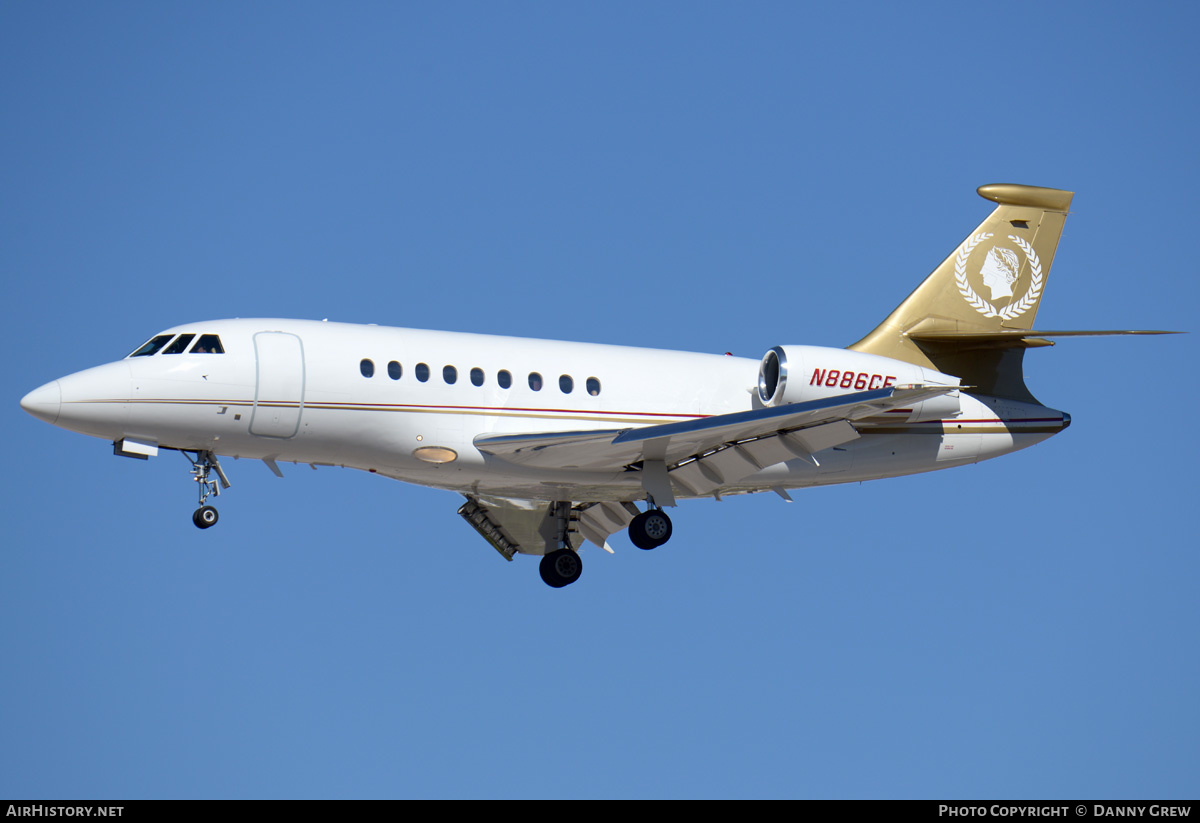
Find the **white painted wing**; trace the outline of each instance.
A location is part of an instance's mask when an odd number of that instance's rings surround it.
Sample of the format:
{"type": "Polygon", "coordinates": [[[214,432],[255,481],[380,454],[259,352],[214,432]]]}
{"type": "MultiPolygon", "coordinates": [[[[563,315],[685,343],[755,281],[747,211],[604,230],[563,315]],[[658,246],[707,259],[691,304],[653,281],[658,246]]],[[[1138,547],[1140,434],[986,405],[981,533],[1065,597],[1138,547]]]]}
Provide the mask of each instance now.
{"type": "MultiPolygon", "coordinates": [[[[958,386],[910,386],[885,388],[777,407],[632,429],[477,436],[473,442],[480,451],[506,461],[531,467],[612,470],[635,468],[640,461],[660,461],[658,471],[666,473],[654,497],[672,502],[675,493],[704,497],[776,463],[802,458],[818,466],[817,453],[860,437],[851,422],[959,390],[958,386]]],[[[542,554],[557,548],[552,503],[471,496],[458,512],[509,560],[515,552],[542,554]]],[[[630,502],[572,502],[572,546],[582,537],[610,551],[606,538],[626,527],[639,510],[630,502]]]]}
{"type": "MultiPolygon", "coordinates": [[[[793,444],[808,455],[858,437],[850,422],[898,408],[909,407],[925,399],[960,390],[958,386],[917,386],[885,388],[775,407],[713,416],[701,419],[631,429],[476,436],[473,444],[482,452],[519,465],[543,468],[573,468],[599,470],[618,470],[642,460],[662,460],[669,468],[727,446],[794,432],[793,444]]],[[[764,450],[754,461],[762,467],[804,455],[778,450],[778,457],[763,465],[762,460],[776,456],[764,450]]]]}

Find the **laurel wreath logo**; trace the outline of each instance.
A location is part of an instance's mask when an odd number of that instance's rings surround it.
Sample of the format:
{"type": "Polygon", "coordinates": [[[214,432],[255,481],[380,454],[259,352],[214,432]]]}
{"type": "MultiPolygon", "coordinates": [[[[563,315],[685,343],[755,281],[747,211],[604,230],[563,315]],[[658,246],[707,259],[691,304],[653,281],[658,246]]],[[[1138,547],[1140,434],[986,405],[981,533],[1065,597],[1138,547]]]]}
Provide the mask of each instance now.
{"type": "Polygon", "coordinates": [[[1040,297],[1044,281],[1043,271],[1037,253],[1029,243],[1021,238],[1009,234],[1008,239],[1016,244],[1024,253],[1030,265],[1031,283],[1027,292],[1020,300],[1012,303],[1002,309],[998,309],[991,303],[976,293],[967,281],[966,268],[967,261],[975,247],[994,236],[991,232],[981,232],[964,242],[956,255],[954,268],[956,285],[964,298],[976,311],[987,317],[999,317],[1003,319],[1012,319],[1023,314],[1035,305],[1040,297]]]}
{"type": "Polygon", "coordinates": [[[1020,301],[1010,304],[998,313],[1002,319],[1010,319],[1021,315],[1036,305],[1041,293],[1044,279],[1039,257],[1031,245],[1023,239],[1009,234],[1008,239],[1018,245],[1025,254],[1030,264],[1031,276],[1031,284],[1029,289],[1020,301]]]}
{"type": "Polygon", "coordinates": [[[997,312],[994,307],[975,292],[967,281],[966,272],[966,262],[975,247],[986,240],[991,238],[994,234],[987,232],[981,232],[976,235],[967,239],[960,248],[956,256],[955,267],[955,280],[961,294],[975,310],[987,317],[996,316],[997,312]]]}

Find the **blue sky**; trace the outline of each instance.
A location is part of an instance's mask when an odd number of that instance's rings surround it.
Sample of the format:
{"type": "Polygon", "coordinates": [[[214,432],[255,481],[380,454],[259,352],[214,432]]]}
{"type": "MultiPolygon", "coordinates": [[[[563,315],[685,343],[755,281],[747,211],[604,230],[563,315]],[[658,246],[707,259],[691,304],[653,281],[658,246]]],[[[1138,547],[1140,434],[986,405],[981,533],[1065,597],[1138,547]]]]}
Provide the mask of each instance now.
{"type": "Polygon", "coordinates": [[[217,529],[195,530],[187,463],[171,452],[149,462],[115,459],[108,444],[47,426],[19,410],[22,394],[58,376],[122,357],[160,328],[213,317],[288,316],[759,355],[780,343],[847,345],[875,326],[990,210],[974,187],[1013,181],[1077,191],[1038,319],[1039,328],[1197,328],[1197,11],[1187,4],[432,3],[74,4],[0,6],[0,261],[9,381],[0,588],[0,797],[1195,797],[1200,791],[1200,682],[1195,429],[1177,417],[1196,406],[1197,337],[1069,340],[1026,357],[1027,382],[1043,402],[1073,414],[1072,429],[1037,448],[971,468],[859,485],[680,506],[671,544],[646,554],[617,537],[612,558],[590,548],[582,581],[559,592],[543,586],[529,557],[507,564],[454,514],[460,498],[349,471],[286,466],[282,481],[257,462],[231,462],[217,529]]]}

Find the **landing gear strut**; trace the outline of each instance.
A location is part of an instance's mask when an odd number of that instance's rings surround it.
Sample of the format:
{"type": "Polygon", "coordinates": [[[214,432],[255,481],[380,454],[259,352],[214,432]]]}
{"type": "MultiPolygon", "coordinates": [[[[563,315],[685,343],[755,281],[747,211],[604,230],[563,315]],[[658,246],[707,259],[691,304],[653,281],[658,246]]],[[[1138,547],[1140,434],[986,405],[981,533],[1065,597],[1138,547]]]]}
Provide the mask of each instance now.
{"type": "Polygon", "coordinates": [[[628,527],[628,532],[631,542],[640,549],[651,550],[667,542],[672,534],[672,522],[665,512],[657,508],[652,508],[636,516],[630,523],[628,527]]]}
{"type": "Polygon", "coordinates": [[[575,582],[581,575],[583,566],[581,556],[572,548],[569,536],[571,529],[571,502],[558,501],[552,504],[550,515],[556,519],[557,543],[559,548],[545,554],[540,562],[539,571],[544,582],[551,587],[560,588],[575,582]]]}
{"type": "Polygon", "coordinates": [[[185,449],[180,452],[188,459],[192,466],[191,472],[194,480],[198,485],[199,507],[192,516],[193,523],[200,529],[206,529],[216,524],[219,518],[217,510],[212,506],[206,505],[209,496],[219,496],[221,490],[229,488],[230,484],[213,452],[206,450],[196,450],[194,459],[185,449]],[[215,470],[218,480],[210,479],[210,473],[215,470]]]}

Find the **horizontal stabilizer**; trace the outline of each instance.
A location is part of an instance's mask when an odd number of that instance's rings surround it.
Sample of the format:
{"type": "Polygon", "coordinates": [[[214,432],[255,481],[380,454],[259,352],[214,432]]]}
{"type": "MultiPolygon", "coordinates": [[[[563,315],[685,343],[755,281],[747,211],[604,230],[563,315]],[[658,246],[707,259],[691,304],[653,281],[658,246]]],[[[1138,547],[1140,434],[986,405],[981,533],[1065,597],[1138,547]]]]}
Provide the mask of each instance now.
{"type": "Polygon", "coordinates": [[[998,205],[927,278],[870,334],[848,347],[852,350],[893,358],[957,377],[979,393],[1031,403],[1037,402],[1024,383],[1023,360],[1026,349],[1053,346],[1055,337],[1168,334],[1172,332],[1135,330],[1035,331],[1035,320],[1073,196],[1070,191],[1013,184],[989,184],[976,189],[980,196],[998,205]]]}
{"type": "Polygon", "coordinates": [[[914,331],[908,332],[907,336],[915,340],[939,342],[1002,340],[1014,340],[1026,338],[1071,337],[1096,336],[1177,334],[1182,332],[1159,330],[1062,330],[1046,331],[1011,329],[1001,329],[989,331],[962,331],[942,330],[914,331]]]}

